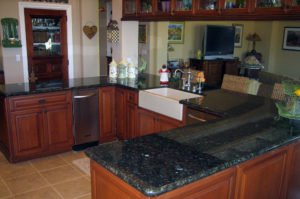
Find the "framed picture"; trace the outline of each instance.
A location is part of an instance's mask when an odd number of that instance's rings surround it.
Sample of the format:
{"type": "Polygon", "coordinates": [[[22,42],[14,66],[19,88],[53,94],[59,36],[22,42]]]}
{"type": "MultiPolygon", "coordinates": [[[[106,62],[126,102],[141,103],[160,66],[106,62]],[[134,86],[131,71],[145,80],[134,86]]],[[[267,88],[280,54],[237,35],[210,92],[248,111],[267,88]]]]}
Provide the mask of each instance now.
{"type": "Polygon", "coordinates": [[[242,47],[243,33],[243,27],[245,27],[241,24],[233,24],[233,25],[235,28],[235,35],[234,42],[234,46],[237,47],[241,48],[242,47]]]}
{"type": "Polygon", "coordinates": [[[146,43],[147,35],[147,28],[145,24],[140,24],[139,27],[138,39],[139,43],[146,43]]]}
{"type": "Polygon", "coordinates": [[[180,44],[184,43],[184,29],[185,31],[184,24],[185,26],[184,22],[170,22],[168,26],[168,43],[175,43],[180,44]]]}
{"type": "Polygon", "coordinates": [[[285,27],[284,29],[283,46],[283,50],[289,50],[300,51],[300,27],[285,27]]]}

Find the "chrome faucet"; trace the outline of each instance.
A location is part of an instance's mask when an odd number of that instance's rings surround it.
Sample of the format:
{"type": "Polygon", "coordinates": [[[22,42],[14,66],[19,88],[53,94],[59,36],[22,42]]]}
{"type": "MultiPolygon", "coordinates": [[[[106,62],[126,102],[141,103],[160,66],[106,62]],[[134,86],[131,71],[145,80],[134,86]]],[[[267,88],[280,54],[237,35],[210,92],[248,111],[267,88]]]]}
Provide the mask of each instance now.
{"type": "Polygon", "coordinates": [[[191,81],[192,77],[191,72],[190,70],[186,72],[184,72],[184,71],[180,69],[176,69],[174,73],[175,76],[177,76],[177,72],[179,71],[183,74],[187,74],[188,75],[187,79],[187,83],[185,80],[185,78],[182,78],[183,82],[182,89],[183,89],[187,88],[185,89],[190,90],[191,88],[191,81]]]}

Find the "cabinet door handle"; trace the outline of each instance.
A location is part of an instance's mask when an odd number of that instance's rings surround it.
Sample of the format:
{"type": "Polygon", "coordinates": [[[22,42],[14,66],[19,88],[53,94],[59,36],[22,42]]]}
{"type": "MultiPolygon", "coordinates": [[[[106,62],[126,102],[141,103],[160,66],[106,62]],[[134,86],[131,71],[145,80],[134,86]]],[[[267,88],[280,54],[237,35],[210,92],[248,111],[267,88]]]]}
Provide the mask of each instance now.
{"type": "Polygon", "coordinates": [[[77,95],[72,98],[77,99],[87,98],[91,97],[95,95],[95,93],[90,93],[92,94],[82,95],[77,95]]]}
{"type": "Polygon", "coordinates": [[[189,117],[196,120],[203,122],[206,122],[207,120],[197,117],[191,114],[188,114],[188,118],[189,117]]]}

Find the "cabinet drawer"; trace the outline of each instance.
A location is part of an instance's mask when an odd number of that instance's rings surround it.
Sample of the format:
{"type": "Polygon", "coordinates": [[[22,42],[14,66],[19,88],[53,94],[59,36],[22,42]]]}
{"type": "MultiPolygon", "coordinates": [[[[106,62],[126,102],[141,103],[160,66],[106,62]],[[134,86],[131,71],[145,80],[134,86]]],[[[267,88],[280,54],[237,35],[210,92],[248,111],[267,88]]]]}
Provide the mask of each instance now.
{"type": "Polygon", "coordinates": [[[134,104],[138,104],[138,93],[135,91],[127,91],[127,102],[134,104]]]}
{"type": "Polygon", "coordinates": [[[220,118],[221,117],[211,114],[196,110],[189,108],[187,109],[186,118],[186,123],[189,124],[199,123],[208,121],[213,120],[220,118]]]}
{"type": "Polygon", "coordinates": [[[42,106],[49,105],[56,105],[63,104],[67,103],[71,101],[71,93],[69,92],[55,92],[47,94],[42,94],[23,96],[11,97],[9,101],[10,111],[14,111],[27,109],[34,108],[38,108],[42,106]]]}

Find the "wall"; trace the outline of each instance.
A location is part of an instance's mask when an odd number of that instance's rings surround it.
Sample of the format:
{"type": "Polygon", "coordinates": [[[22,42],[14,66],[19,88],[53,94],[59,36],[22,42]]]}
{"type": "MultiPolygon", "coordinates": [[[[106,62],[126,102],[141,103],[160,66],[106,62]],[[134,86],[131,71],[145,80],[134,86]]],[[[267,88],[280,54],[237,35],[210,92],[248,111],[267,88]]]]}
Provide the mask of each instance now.
{"type": "Polygon", "coordinates": [[[82,60],[83,72],[82,76],[87,77],[98,76],[100,75],[99,52],[99,19],[98,15],[99,13],[98,9],[99,7],[98,0],[80,0],[81,16],[81,28],[86,25],[89,26],[97,26],[98,31],[94,37],[90,39],[84,34],[81,34],[82,40],[82,60]]]}
{"type": "MultiPolygon", "coordinates": [[[[247,35],[251,33],[252,34],[256,32],[260,36],[262,41],[256,43],[256,50],[262,54],[263,58],[263,64],[266,70],[274,73],[286,75],[298,79],[300,78],[300,72],[299,61],[300,51],[292,51],[282,50],[283,32],[285,26],[292,27],[300,27],[300,21],[222,21],[208,22],[198,21],[194,21],[190,22],[185,22],[184,44],[171,44],[175,51],[168,53],[170,60],[175,59],[182,59],[187,60],[190,58],[195,56],[197,49],[201,49],[203,34],[203,29],[206,24],[222,25],[243,24],[244,27],[243,32],[242,48],[235,48],[234,56],[238,57],[242,60],[245,53],[252,50],[252,43],[246,40],[247,35]]],[[[148,71],[153,74],[157,74],[158,69],[167,62],[167,26],[169,22],[159,22],[149,26],[153,29],[150,33],[150,59],[149,63],[152,68],[148,71]]]]}
{"type": "Polygon", "coordinates": [[[139,63],[138,62],[138,25],[139,25],[138,21],[121,21],[122,15],[122,0],[113,0],[112,3],[112,9],[113,11],[112,15],[112,19],[117,21],[120,35],[119,33],[119,42],[117,43],[112,43],[112,51],[113,51],[112,55],[113,59],[117,62],[119,62],[122,60],[126,60],[127,58],[131,58],[132,62],[135,64],[139,63]]]}
{"type": "MultiPolygon", "coordinates": [[[[89,21],[93,23],[98,27],[98,0],[69,0],[69,4],[71,4],[72,8],[72,13],[73,25],[72,23],[73,42],[72,47],[73,45],[74,73],[74,77],[91,76],[99,76],[99,39],[98,41],[99,35],[97,35],[91,40],[87,39],[87,38],[84,34],[83,36],[82,27],[89,21]]],[[[3,48],[1,45],[2,54],[0,50],[0,59],[2,59],[5,76],[6,83],[18,83],[24,81],[23,74],[22,63],[16,61],[16,55],[22,55],[21,48],[3,48]]],[[[18,2],[21,0],[0,0],[0,18],[8,17],[19,18],[18,7],[18,2]]],[[[2,36],[2,27],[0,27],[1,34],[2,36]]]]}
{"type": "Polygon", "coordinates": [[[300,27],[300,22],[298,21],[290,21],[286,22],[274,21],[273,24],[271,36],[270,55],[268,62],[269,60],[269,70],[274,73],[280,74],[292,77],[298,79],[300,79],[300,70],[299,63],[300,51],[295,51],[283,50],[282,47],[284,32],[284,27],[300,27]]]}
{"type": "Polygon", "coordinates": [[[152,57],[150,61],[151,65],[155,68],[150,70],[150,73],[157,74],[160,67],[167,62],[167,57],[169,57],[169,60],[178,59],[189,60],[187,59],[195,57],[196,51],[202,48],[202,40],[203,36],[204,26],[208,24],[217,25],[223,25],[242,24],[244,25],[242,47],[240,48],[235,48],[234,56],[238,57],[242,57],[246,51],[251,50],[252,46],[247,43],[249,42],[245,39],[248,34],[253,32],[254,26],[254,22],[252,21],[218,21],[209,22],[199,21],[185,21],[184,44],[171,44],[175,51],[167,53],[168,37],[168,29],[167,29],[169,22],[159,22],[150,27],[156,29],[156,31],[151,31],[150,36],[153,40],[150,46],[153,45],[154,47],[150,48],[150,53],[157,55],[152,57]]]}
{"type": "MultiPolygon", "coordinates": [[[[21,48],[4,48],[0,46],[2,49],[2,59],[3,67],[5,74],[5,82],[8,83],[22,82],[23,80],[23,68],[22,63],[21,61],[17,62],[15,57],[17,56],[15,55],[22,55],[22,53],[21,48]]],[[[18,18],[18,4],[19,0],[9,0],[3,1],[4,0],[0,1],[0,18],[10,17],[19,19],[18,18]]],[[[2,35],[2,26],[0,26],[1,37],[2,35]]]]}

